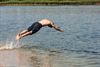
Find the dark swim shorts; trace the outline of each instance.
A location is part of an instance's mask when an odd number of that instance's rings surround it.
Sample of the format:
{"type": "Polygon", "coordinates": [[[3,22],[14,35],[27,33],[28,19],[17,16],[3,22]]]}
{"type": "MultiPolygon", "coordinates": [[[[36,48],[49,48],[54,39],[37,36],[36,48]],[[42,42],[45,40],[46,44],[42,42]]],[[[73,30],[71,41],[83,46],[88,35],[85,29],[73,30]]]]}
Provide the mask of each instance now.
{"type": "Polygon", "coordinates": [[[42,24],[38,23],[40,22],[36,22],[32,24],[28,29],[28,31],[32,31],[32,35],[33,34],[37,32],[42,28],[42,24]]]}

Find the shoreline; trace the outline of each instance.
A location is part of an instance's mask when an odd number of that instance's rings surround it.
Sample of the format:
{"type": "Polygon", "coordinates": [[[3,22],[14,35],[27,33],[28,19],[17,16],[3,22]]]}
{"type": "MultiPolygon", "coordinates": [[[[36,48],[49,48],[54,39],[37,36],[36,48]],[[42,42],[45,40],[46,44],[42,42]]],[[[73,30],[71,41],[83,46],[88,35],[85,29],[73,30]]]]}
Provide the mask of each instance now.
{"type": "Polygon", "coordinates": [[[86,2],[82,3],[78,2],[80,3],[76,2],[71,3],[69,2],[63,2],[59,3],[55,2],[35,2],[33,3],[0,3],[0,6],[58,6],[71,5],[100,5],[100,2],[88,2],[90,3],[86,2]]]}

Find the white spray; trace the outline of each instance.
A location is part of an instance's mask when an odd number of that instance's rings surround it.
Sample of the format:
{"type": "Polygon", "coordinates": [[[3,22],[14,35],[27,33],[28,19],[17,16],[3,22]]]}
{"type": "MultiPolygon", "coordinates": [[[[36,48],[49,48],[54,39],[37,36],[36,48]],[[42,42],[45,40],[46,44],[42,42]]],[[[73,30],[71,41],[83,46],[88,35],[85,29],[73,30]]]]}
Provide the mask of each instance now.
{"type": "Polygon", "coordinates": [[[12,40],[11,41],[7,40],[5,45],[0,47],[0,50],[11,49],[22,47],[20,45],[20,41],[12,40]]]}

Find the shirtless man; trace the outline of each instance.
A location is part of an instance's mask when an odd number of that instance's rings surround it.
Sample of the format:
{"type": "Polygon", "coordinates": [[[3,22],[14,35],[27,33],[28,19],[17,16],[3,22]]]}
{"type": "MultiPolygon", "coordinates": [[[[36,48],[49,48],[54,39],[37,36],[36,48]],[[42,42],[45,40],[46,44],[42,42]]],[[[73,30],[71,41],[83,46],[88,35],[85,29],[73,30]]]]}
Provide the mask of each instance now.
{"type": "Polygon", "coordinates": [[[42,27],[47,26],[61,32],[64,32],[64,30],[60,29],[61,28],[56,25],[53,25],[55,24],[51,21],[47,19],[42,19],[44,20],[41,20],[32,24],[28,29],[24,30],[20,33],[19,32],[16,36],[16,40],[18,40],[22,38],[23,37],[28,36],[26,35],[31,35],[39,31],[42,27]]]}

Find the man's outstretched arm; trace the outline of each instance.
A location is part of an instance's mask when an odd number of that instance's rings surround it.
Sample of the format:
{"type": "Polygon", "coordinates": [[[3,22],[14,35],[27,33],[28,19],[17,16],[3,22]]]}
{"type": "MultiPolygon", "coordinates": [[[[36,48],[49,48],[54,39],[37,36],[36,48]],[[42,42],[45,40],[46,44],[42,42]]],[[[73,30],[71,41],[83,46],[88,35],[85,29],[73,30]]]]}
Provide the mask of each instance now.
{"type": "Polygon", "coordinates": [[[53,22],[50,23],[52,24],[48,27],[51,27],[58,31],[63,32],[65,31],[62,29],[60,29],[60,27],[56,25],[55,26],[53,22]]]}
{"type": "Polygon", "coordinates": [[[51,26],[56,30],[61,32],[65,32],[64,31],[63,29],[60,29],[60,27],[55,25],[51,26]]]}

